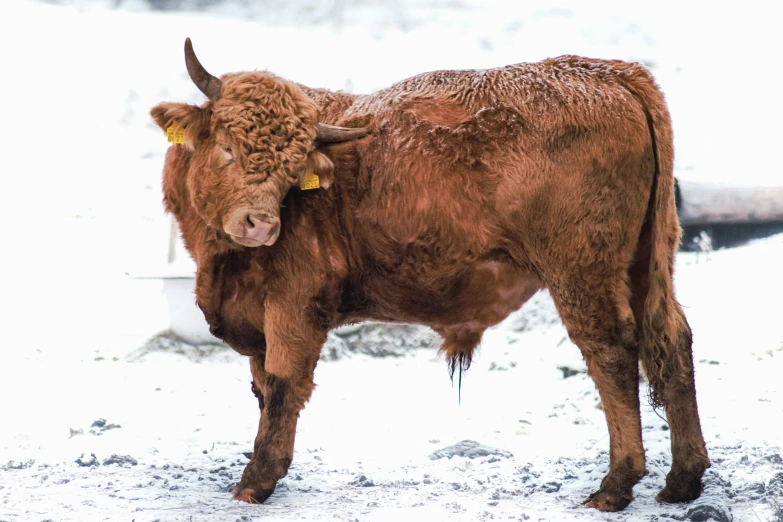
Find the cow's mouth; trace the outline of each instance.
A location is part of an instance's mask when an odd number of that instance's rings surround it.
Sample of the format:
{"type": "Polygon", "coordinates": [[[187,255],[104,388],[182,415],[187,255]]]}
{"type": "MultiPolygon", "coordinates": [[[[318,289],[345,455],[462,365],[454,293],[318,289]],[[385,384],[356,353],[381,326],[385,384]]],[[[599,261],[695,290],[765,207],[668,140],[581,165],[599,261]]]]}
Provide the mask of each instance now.
{"type": "Polygon", "coordinates": [[[232,241],[242,246],[249,247],[259,247],[265,245],[260,241],[255,239],[230,235],[232,241]]]}
{"type": "Polygon", "coordinates": [[[230,235],[230,238],[236,243],[242,246],[249,247],[271,246],[275,243],[278,237],[278,233],[274,233],[267,239],[263,241],[249,237],[245,237],[230,235]]]}

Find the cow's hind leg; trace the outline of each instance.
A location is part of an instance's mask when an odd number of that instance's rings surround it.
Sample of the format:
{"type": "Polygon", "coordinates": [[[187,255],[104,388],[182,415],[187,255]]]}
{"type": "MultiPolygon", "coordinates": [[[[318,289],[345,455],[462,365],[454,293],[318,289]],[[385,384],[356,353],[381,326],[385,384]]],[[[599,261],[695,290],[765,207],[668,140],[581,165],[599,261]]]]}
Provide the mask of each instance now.
{"type": "MultiPolygon", "coordinates": [[[[672,466],[666,478],[666,485],[655,498],[660,501],[669,503],[690,501],[699,497],[702,491],[702,476],[710,463],[702,433],[697,409],[691,346],[691,333],[689,329],[680,332],[680,336],[673,344],[674,349],[673,360],[665,378],[667,383],[659,393],[662,399],[670,426],[671,436],[672,466]]],[[[650,379],[654,389],[657,379],[650,379]]]]}
{"type": "Polygon", "coordinates": [[[642,344],[642,361],[653,391],[653,402],[664,406],[670,427],[671,439],[672,466],[666,478],[666,485],[655,498],[660,501],[670,503],[691,501],[699,497],[702,491],[702,476],[710,464],[699,420],[697,407],[691,344],[691,332],[679,306],[675,304],[673,309],[680,317],[678,334],[669,341],[668,353],[648,353],[642,344]],[[663,361],[653,361],[655,357],[664,357],[663,361]]]}
{"type": "Polygon", "coordinates": [[[604,511],[618,511],[626,507],[633,499],[632,488],[646,473],[644,451],[642,441],[639,395],[638,348],[635,326],[629,304],[628,292],[620,291],[618,296],[618,288],[628,288],[621,279],[614,287],[591,288],[581,279],[577,280],[576,276],[560,290],[549,288],[555,303],[572,340],[580,349],[585,359],[589,374],[594,380],[603,404],[610,438],[610,468],[599,489],[585,501],[586,505],[604,511]]]}
{"type": "Polygon", "coordinates": [[[666,485],[656,497],[658,501],[670,503],[690,501],[700,496],[702,489],[701,479],[706,469],[710,464],[700,425],[696,400],[692,349],[691,330],[680,306],[672,296],[664,296],[663,305],[645,321],[645,307],[649,290],[649,250],[642,249],[637,253],[638,259],[631,268],[632,305],[637,324],[643,326],[640,347],[640,357],[652,391],[651,398],[654,406],[664,406],[670,427],[671,439],[672,467],[666,478],[666,485]]]}

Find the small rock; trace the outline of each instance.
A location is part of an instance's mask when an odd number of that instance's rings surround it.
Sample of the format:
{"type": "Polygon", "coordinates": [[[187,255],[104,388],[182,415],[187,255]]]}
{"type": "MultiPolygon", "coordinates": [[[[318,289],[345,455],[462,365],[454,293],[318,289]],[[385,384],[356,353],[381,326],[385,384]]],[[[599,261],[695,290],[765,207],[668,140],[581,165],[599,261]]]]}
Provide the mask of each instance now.
{"type": "Polygon", "coordinates": [[[763,459],[768,461],[771,463],[779,465],[783,464],[783,459],[780,454],[774,453],[776,454],[772,454],[764,456],[763,459]]]}
{"type": "Polygon", "coordinates": [[[700,504],[692,507],[685,513],[685,520],[693,522],[732,522],[733,518],[727,507],[707,504],[700,504]]]}
{"type": "Polygon", "coordinates": [[[478,442],[469,440],[464,440],[456,444],[441,449],[436,451],[428,457],[432,460],[437,460],[445,457],[450,459],[455,456],[459,456],[472,459],[477,457],[494,456],[509,458],[514,457],[510,452],[480,444],[478,442]]]}
{"type": "Polygon", "coordinates": [[[747,495],[750,500],[757,500],[763,497],[766,492],[766,488],[764,482],[753,482],[741,488],[741,491],[747,495]]]}
{"type": "Polygon", "coordinates": [[[8,463],[1,468],[7,471],[12,469],[17,470],[26,469],[32,466],[36,462],[32,459],[27,460],[29,461],[23,462],[19,461],[9,460],[8,463]]]}
{"type": "Polygon", "coordinates": [[[547,493],[555,493],[559,491],[562,485],[560,483],[556,482],[548,482],[542,486],[543,491],[547,493]]]}
{"type": "Polygon", "coordinates": [[[68,438],[71,438],[77,435],[82,435],[84,434],[84,430],[82,429],[76,429],[70,428],[70,437],[68,438]]]}
{"type": "Polygon", "coordinates": [[[582,371],[573,369],[567,366],[558,366],[557,368],[563,372],[563,378],[565,379],[581,373],[581,372],[582,371]]]}
{"type": "Polygon", "coordinates": [[[93,435],[100,436],[106,431],[113,429],[121,428],[121,426],[117,424],[108,424],[106,419],[101,418],[94,421],[91,426],[89,433],[93,435]]]}
{"type": "Polygon", "coordinates": [[[373,481],[369,479],[364,475],[359,475],[349,484],[360,487],[374,487],[375,485],[373,481]]]}
{"type": "Polygon", "coordinates": [[[95,467],[100,465],[98,460],[95,454],[91,453],[89,458],[85,458],[85,454],[83,452],[82,455],[74,461],[77,464],[82,467],[95,467]]]}
{"type": "Polygon", "coordinates": [[[118,465],[124,467],[134,466],[138,464],[137,460],[130,456],[124,456],[113,454],[109,458],[104,460],[102,464],[105,466],[110,465],[118,465]]]}
{"type": "Polygon", "coordinates": [[[780,495],[783,495],[783,471],[777,473],[770,479],[768,484],[767,489],[780,495]]]}

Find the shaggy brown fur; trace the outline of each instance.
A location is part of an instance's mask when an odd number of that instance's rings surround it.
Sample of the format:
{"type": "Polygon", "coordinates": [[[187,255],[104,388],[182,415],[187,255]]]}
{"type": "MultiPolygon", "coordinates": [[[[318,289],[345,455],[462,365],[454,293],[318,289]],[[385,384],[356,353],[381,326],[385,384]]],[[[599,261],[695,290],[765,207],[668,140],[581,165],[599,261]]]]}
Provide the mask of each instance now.
{"type": "Polygon", "coordinates": [[[178,218],[186,245],[198,264],[196,297],[214,334],[251,359],[253,385],[262,412],[253,455],[234,494],[236,499],[263,502],[291,463],[298,414],[313,390],[313,371],[329,329],[365,319],[429,325],[445,339],[442,348],[451,363],[468,365],[485,329],[502,321],[541,288],[548,288],[571,338],[581,349],[604,404],[610,436],[610,471],[587,505],[609,511],[622,509],[631,501],[633,486],[645,473],[638,395],[640,358],[650,379],[655,399],[666,408],[672,431],[673,465],[658,500],[672,502],[692,500],[700,494],[702,473],[709,464],[697,414],[689,327],[673,293],[672,269],[680,231],[674,208],[671,125],[664,99],[649,73],[638,64],[566,56],[535,63],[481,71],[448,71],[423,74],[371,95],[355,96],[299,86],[264,72],[224,75],[221,96],[202,105],[162,104],[152,109],[152,116],[163,130],[175,122],[185,129],[187,146],[172,146],[166,156],[163,185],[166,208],[178,218]],[[273,245],[250,248],[238,244],[228,221],[243,212],[280,219],[281,231],[273,245]],[[328,145],[314,141],[316,123],[371,127],[372,135],[351,142],[328,145]],[[316,171],[330,189],[301,191],[294,185],[309,171],[316,171]]]}

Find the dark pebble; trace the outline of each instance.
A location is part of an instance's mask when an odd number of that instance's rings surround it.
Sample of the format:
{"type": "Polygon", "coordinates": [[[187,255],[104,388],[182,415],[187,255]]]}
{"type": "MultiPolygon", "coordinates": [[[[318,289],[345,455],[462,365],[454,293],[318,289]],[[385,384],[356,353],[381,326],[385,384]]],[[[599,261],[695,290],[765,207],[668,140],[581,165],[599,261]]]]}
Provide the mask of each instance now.
{"type": "Polygon", "coordinates": [[[581,372],[579,371],[566,366],[558,366],[557,368],[563,372],[563,378],[566,379],[573,376],[577,375],[581,372]]]}
{"type": "Polygon", "coordinates": [[[130,466],[134,466],[138,464],[137,460],[130,456],[124,456],[113,454],[109,458],[104,460],[102,464],[105,466],[110,465],[118,465],[124,467],[130,466]]]}
{"type": "Polygon", "coordinates": [[[458,443],[441,449],[436,451],[428,457],[432,460],[437,460],[442,458],[446,458],[450,459],[455,456],[458,456],[472,459],[477,457],[494,456],[508,458],[514,456],[509,452],[504,450],[482,445],[475,441],[468,440],[464,440],[458,443]]]}
{"type": "Polygon", "coordinates": [[[100,465],[98,460],[95,454],[91,453],[89,458],[85,458],[85,455],[83,454],[77,459],[74,462],[82,467],[95,467],[100,465]]]}
{"type": "Polygon", "coordinates": [[[732,522],[733,517],[722,508],[707,504],[702,504],[691,507],[686,513],[685,520],[693,522],[707,522],[711,521],[716,522],[732,522]]]}

